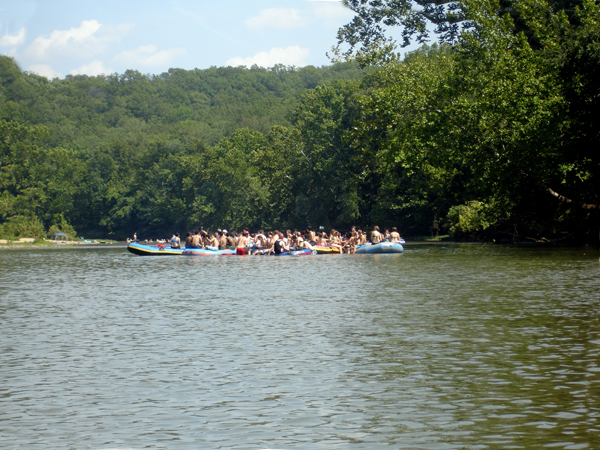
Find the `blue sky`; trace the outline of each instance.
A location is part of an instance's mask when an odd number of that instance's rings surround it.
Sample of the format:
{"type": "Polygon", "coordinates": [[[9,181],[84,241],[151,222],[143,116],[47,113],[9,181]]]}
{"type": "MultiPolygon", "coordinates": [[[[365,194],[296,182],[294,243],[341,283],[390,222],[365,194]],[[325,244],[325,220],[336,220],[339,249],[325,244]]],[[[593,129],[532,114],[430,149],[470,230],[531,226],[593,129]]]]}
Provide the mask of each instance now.
{"type": "Polygon", "coordinates": [[[300,67],[308,65],[322,66],[330,64],[326,54],[336,43],[336,31],[351,20],[354,15],[337,0],[198,0],[194,1],[114,0],[95,1],[77,0],[34,1],[26,0],[0,0],[0,53],[14,57],[22,69],[52,78],[73,74],[123,73],[126,69],[134,69],[144,73],[159,74],[173,67],[188,69],[222,66],[257,65],[269,68],[278,63],[300,67]]]}

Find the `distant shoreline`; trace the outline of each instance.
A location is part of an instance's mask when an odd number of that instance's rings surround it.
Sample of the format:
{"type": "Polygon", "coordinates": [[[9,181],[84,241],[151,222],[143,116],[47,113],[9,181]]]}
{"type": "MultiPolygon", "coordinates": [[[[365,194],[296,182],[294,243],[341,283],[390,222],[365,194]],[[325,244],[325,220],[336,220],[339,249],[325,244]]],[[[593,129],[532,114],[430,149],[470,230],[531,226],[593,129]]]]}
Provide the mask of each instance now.
{"type": "Polygon", "coordinates": [[[91,246],[109,246],[122,245],[126,246],[126,242],[122,242],[110,240],[89,242],[73,241],[61,241],[37,240],[26,238],[22,238],[15,241],[12,240],[0,239],[0,249],[21,249],[44,248],[88,247],[91,246]]]}

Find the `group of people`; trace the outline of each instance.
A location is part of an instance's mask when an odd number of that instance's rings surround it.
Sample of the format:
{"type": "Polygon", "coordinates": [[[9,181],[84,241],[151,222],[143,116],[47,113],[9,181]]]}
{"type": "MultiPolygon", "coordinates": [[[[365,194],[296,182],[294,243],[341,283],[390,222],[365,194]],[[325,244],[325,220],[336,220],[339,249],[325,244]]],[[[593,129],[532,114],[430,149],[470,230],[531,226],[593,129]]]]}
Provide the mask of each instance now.
{"type": "MultiPolygon", "coordinates": [[[[297,230],[282,232],[277,230],[266,233],[262,230],[251,234],[247,229],[239,233],[219,229],[213,233],[208,232],[201,228],[193,232],[188,232],[184,241],[185,249],[200,249],[214,250],[235,249],[238,255],[279,254],[286,252],[306,249],[312,251],[318,246],[334,249],[340,254],[344,253],[351,254],[356,252],[357,247],[369,243],[376,244],[386,241],[399,243],[401,239],[400,235],[396,227],[381,232],[378,226],[374,226],[369,240],[366,233],[354,227],[344,235],[334,229],[327,234],[322,226],[316,233],[308,226],[303,234],[297,230]]],[[[183,248],[179,234],[175,233],[170,240],[171,248],[183,248]]]]}

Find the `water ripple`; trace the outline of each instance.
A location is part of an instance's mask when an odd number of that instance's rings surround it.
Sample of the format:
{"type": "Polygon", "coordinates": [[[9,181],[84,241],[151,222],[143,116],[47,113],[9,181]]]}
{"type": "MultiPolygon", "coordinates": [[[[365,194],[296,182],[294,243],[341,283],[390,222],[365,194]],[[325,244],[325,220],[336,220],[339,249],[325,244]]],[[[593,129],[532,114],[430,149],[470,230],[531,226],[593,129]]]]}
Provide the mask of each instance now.
{"type": "Polygon", "coordinates": [[[130,255],[122,248],[0,251],[0,448],[90,449],[191,448],[366,449],[389,447],[402,449],[593,448],[600,430],[600,284],[598,255],[584,256],[581,251],[474,246],[408,246],[403,255],[321,256],[294,258],[147,258],[130,255]]]}

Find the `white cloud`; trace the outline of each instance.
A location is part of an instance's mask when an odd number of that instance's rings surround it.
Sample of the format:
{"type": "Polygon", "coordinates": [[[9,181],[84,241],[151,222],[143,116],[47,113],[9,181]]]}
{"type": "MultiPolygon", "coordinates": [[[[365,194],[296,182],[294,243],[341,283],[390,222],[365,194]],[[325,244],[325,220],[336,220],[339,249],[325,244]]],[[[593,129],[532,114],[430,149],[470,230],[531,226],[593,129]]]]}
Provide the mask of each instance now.
{"type": "Polygon", "coordinates": [[[349,22],[354,17],[355,13],[340,2],[336,1],[329,1],[319,0],[314,6],[314,13],[317,18],[324,20],[332,20],[337,22],[341,19],[349,22]]]}
{"type": "Polygon", "coordinates": [[[259,15],[246,20],[245,23],[248,28],[252,30],[281,29],[290,29],[300,27],[304,25],[304,22],[300,15],[300,11],[296,9],[270,8],[261,11],[259,15]]]}
{"type": "Polygon", "coordinates": [[[168,65],[177,57],[186,55],[187,53],[186,48],[174,48],[166,50],[157,51],[157,47],[154,45],[147,45],[145,46],[141,46],[134,50],[122,52],[115,57],[114,60],[119,63],[125,65],[129,68],[135,68],[139,66],[148,67],[158,67],[168,65]]]}
{"type": "Polygon", "coordinates": [[[24,41],[25,37],[26,30],[23,26],[16,35],[12,35],[6,34],[0,39],[0,46],[14,46],[20,44],[24,41]]]}
{"type": "Polygon", "coordinates": [[[46,64],[35,64],[29,66],[26,71],[30,72],[35,73],[39,75],[44,76],[49,79],[58,78],[62,78],[62,74],[58,73],[59,72],[54,71],[50,65],[46,64]]]}
{"type": "Polygon", "coordinates": [[[31,58],[39,60],[48,60],[55,57],[66,56],[88,56],[100,53],[106,49],[109,44],[120,42],[121,36],[131,29],[132,25],[126,24],[119,25],[115,27],[109,27],[101,25],[97,20],[84,20],[78,28],[72,28],[68,30],[55,30],[48,37],[40,36],[33,41],[25,51],[25,55],[31,58]]]}
{"type": "Polygon", "coordinates": [[[104,67],[103,62],[99,60],[97,60],[87,64],[85,64],[76,69],[70,71],[69,74],[74,75],[83,75],[96,76],[104,74],[109,74],[114,72],[113,70],[108,68],[104,67]]]}
{"type": "Polygon", "coordinates": [[[245,66],[250,67],[255,64],[262,67],[271,67],[277,64],[283,64],[289,66],[294,66],[301,67],[306,65],[306,60],[310,53],[308,49],[297,46],[292,46],[284,49],[276,47],[266,52],[260,52],[251,57],[246,58],[236,57],[229,59],[226,63],[226,65],[235,67],[240,66],[245,66]]]}

